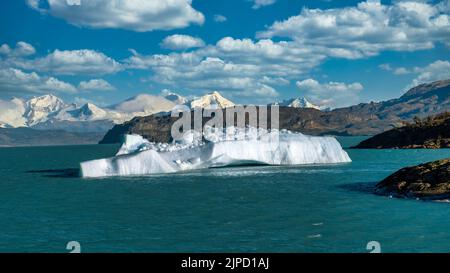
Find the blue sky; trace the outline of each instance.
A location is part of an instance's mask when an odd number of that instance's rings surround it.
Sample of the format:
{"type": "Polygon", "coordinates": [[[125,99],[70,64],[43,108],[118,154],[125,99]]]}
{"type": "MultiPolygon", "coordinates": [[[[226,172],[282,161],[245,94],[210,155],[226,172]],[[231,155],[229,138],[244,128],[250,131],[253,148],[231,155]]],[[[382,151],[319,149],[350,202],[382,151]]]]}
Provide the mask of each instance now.
{"type": "Polygon", "coordinates": [[[338,107],[362,102],[384,100],[400,96],[407,88],[419,83],[450,78],[450,1],[349,1],[251,0],[176,0],[167,5],[167,1],[139,0],[120,1],[92,0],[20,0],[0,2],[0,99],[36,96],[52,92],[68,101],[92,101],[101,105],[108,105],[141,93],[159,94],[165,89],[186,96],[197,96],[216,90],[237,103],[265,103],[295,97],[306,97],[317,104],[338,107]]]}

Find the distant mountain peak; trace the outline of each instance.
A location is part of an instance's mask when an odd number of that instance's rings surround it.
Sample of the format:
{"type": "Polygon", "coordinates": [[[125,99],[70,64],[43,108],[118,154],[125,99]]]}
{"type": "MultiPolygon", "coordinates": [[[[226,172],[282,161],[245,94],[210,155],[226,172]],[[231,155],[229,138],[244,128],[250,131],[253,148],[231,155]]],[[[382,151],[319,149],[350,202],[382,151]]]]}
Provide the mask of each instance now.
{"type": "Polygon", "coordinates": [[[104,110],[91,103],[87,103],[78,110],[80,110],[80,114],[84,116],[103,116],[107,113],[104,110]]]}
{"type": "Polygon", "coordinates": [[[190,103],[190,107],[193,108],[199,107],[202,108],[225,108],[234,106],[235,104],[231,101],[223,97],[218,91],[214,91],[214,92],[205,95],[191,101],[190,103]]]}
{"type": "Polygon", "coordinates": [[[49,116],[55,114],[67,106],[63,100],[51,94],[43,95],[44,96],[35,97],[31,99],[26,102],[26,107],[25,116],[27,120],[28,125],[31,126],[41,122],[44,122],[48,120],[49,116]]]}
{"type": "Polygon", "coordinates": [[[322,108],[308,101],[306,98],[302,97],[300,98],[294,98],[282,101],[281,103],[275,103],[281,106],[291,107],[296,108],[313,108],[319,110],[322,108]]]}
{"type": "Polygon", "coordinates": [[[63,100],[58,97],[53,95],[54,94],[46,94],[48,95],[38,96],[40,97],[35,97],[27,101],[27,104],[32,106],[45,108],[46,107],[57,107],[64,106],[65,104],[63,100]]]}

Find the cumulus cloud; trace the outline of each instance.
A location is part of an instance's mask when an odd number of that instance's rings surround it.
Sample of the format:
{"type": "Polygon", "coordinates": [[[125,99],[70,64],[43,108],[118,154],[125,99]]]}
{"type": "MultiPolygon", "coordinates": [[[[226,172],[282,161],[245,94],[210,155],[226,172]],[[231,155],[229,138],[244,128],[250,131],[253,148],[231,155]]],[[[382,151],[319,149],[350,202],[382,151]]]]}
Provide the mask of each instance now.
{"type": "Polygon", "coordinates": [[[19,69],[9,68],[4,69],[0,69],[0,92],[4,93],[9,94],[17,95],[21,93],[30,93],[28,92],[37,93],[73,93],[77,91],[77,90],[74,86],[70,84],[53,77],[43,77],[34,72],[28,73],[23,71],[19,69]]]}
{"type": "Polygon", "coordinates": [[[270,86],[263,84],[258,83],[254,88],[244,91],[239,94],[242,96],[251,97],[256,101],[264,101],[264,99],[269,98],[274,98],[279,96],[279,94],[275,89],[270,86]]]}
{"type": "Polygon", "coordinates": [[[0,67],[5,68],[15,68],[43,72],[47,72],[59,75],[88,75],[95,74],[100,75],[117,73],[123,69],[122,64],[101,52],[89,49],[73,50],[56,50],[42,57],[30,57],[36,53],[35,47],[25,42],[18,42],[14,49],[7,44],[0,45],[0,67]]]}
{"type": "Polygon", "coordinates": [[[0,100],[0,124],[7,124],[16,127],[25,126],[26,120],[24,117],[25,109],[26,111],[24,102],[18,99],[14,99],[10,101],[8,101],[0,100]]]}
{"type": "Polygon", "coordinates": [[[265,93],[268,97],[273,97],[276,93],[274,86],[289,85],[289,79],[293,79],[317,66],[326,56],[319,54],[313,54],[309,48],[298,48],[290,42],[274,42],[268,39],[253,41],[249,39],[235,39],[231,37],[225,37],[214,45],[210,45],[191,52],[149,55],[141,55],[136,52],[125,61],[125,67],[133,69],[150,69],[153,75],[150,80],[178,89],[189,89],[195,91],[199,90],[204,91],[218,90],[237,94],[254,93],[257,89],[259,94],[265,93]],[[269,92],[271,87],[275,92],[269,92]]]}
{"type": "Polygon", "coordinates": [[[291,17],[283,21],[276,22],[263,31],[256,35],[260,38],[286,37],[305,47],[314,47],[318,50],[322,50],[326,56],[348,58],[359,58],[376,55],[382,50],[411,51],[433,48],[438,41],[450,45],[450,19],[447,9],[442,5],[445,1],[434,5],[428,2],[408,1],[396,1],[391,5],[382,5],[379,0],[369,0],[360,3],[355,7],[348,7],[322,10],[304,8],[299,15],[291,17]]]}
{"type": "Polygon", "coordinates": [[[450,61],[438,60],[422,68],[418,67],[414,68],[414,72],[418,75],[413,79],[411,83],[406,89],[408,89],[424,83],[427,83],[440,80],[445,80],[450,79],[450,61]]]}
{"type": "Polygon", "coordinates": [[[79,83],[79,90],[94,91],[110,91],[115,89],[115,87],[113,86],[108,82],[102,79],[92,79],[88,81],[83,81],[79,83]]]}
{"type": "Polygon", "coordinates": [[[268,6],[273,4],[277,1],[275,0],[253,0],[254,3],[252,7],[254,9],[258,9],[264,6],[268,6]]]}
{"type": "Polygon", "coordinates": [[[167,37],[162,41],[161,46],[162,47],[167,49],[178,50],[193,48],[197,48],[205,46],[205,44],[203,40],[202,39],[186,35],[175,34],[167,37]]]}
{"type": "Polygon", "coordinates": [[[228,92],[231,97],[234,94],[245,94],[242,92],[252,93],[259,89],[259,94],[264,93],[272,96],[276,93],[267,91],[272,87],[259,81],[261,70],[266,68],[253,64],[235,63],[231,61],[226,61],[218,57],[207,57],[200,51],[195,52],[164,55],[156,55],[144,56],[136,55],[129,59],[129,65],[133,67],[152,70],[153,75],[150,79],[155,82],[170,86],[174,88],[183,88],[184,90],[199,91],[205,91],[218,90],[228,92]]]}
{"type": "Polygon", "coordinates": [[[16,44],[15,48],[11,48],[8,44],[4,44],[0,46],[0,55],[3,55],[9,57],[20,57],[29,56],[35,54],[36,51],[34,47],[26,42],[21,41],[16,44]]]}
{"type": "Polygon", "coordinates": [[[338,82],[319,83],[319,82],[313,79],[308,79],[296,82],[296,86],[303,92],[306,97],[315,103],[326,106],[333,107],[341,107],[348,106],[353,104],[358,103],[359,98],[359,94],[363,89],[363,85],[357,82],[349,84],[338,82]]]}
{"type": "Polygon", "coordinates": [[[396,68],[393,73],[396,75],[403,75],[410,74],[411,72],[405,68],[403,67],[398,67],[400,68],[396,68]]]}
{"type": "Polygon", "coordinates": [[[391,72],[396,75],[414,75],[414,79],[406,86],[404,90],[406,91],[415,86],[425,83],[429,83],[434,81],[450,79],[450,62],[446,60],[438,60],[423,67],[413,67],[409,68],[403,67],[387,67],[383,66],[384,69],[391,72]]]}
{"type": "Polygon", "coordinates": [[[81,1],[70,4],[67,0],[28,0],[27,2],[30,7],[44,14],[48,14],[55,17],[60,18],[71,24],[78,26],[94,28],[102,28],[123,29],[141,32],[157,30],[167,30],[187,27],[192,24],[203,24],[204,20],[204,15],[192,7],[192,0],[118,0],[114,1],[106,0],[97,0],[81,1]]]}
{"type": "Polygon", "coordinates": [[[15,64],[22,68],[54,73],[60,75],[85,75],[98,74],[102,75],[107,74],[112,74],[122,70],[121,64],[101,52],[93,50],[84,49],[82,50],[56,50],[44,57],[31,60],[24,60],[15,64]]]}
{"type": "Polygon", "coordinates": [[[223,15],[218,14],[214,15],[214,21],[218,23],[222,23],[227,21],[227,18],[223,15]]]}
{"type": "Polygon", "coordinates": [[[384,63],[386,64],[380,64],[378,67],[383,70],[388,71],[392,71],[392,68],[390,64],[388,63],[384,63]]]}

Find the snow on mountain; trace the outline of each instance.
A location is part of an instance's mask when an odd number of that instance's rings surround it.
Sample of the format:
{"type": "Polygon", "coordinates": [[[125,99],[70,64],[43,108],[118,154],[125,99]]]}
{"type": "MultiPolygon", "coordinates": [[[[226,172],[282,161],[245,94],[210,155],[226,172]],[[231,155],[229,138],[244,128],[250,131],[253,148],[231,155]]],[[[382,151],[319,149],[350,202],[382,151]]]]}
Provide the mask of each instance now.
{"type": "Polygon", "coordinates": [[[61,110],[55,117],[56,120],[75,121],[84,121],[101,120],[109,118],[108,112],[102,109],[91,103],[87,103],[81,107],[79,107],[76,105],[72,105],[61,110]]]}
{"type": "Polygon", "coordinates": [[[225,108],[234,106],[235,104],[229,100],[223,97],[219,92],[215,91],[213,93],[205,95],[199,98],[193,100],[188,103],[191,108],[199,107],[202,108],[225,108]]]}
{"type": "Polygon", "coordinates": [[[87,103],[81,106],[73,103],[68,105],[61,99],[53,95],[46,95],[32,98],[28,101],[16,98],[9,101],[0,100],[0,127],[29,127],[45,129],[49,129],[56,128],[69,130],[76,127],[79,132],[80,126],[92,130],[94,123],[101,124],[102,128],[108,124],[99,123],[100,121],[111,122],[117,124],[123,123],[137,116],[145,116],[158,113],[169,113],[175,106],[184,104],[193,107],[218,107],[223,108],[233,106],[234,103],[226,99],[217,92],[212,93],[191,101],[175,93],[166,92],[158,96],[146,94],[141,94],[109,107],[99,107],[91,103],[87,103]]]}
{"type": "Polygon", "coordinates": [[[293,98],[291,99],[282,101],[281,103],[276,103],[273,105],[278,105],[283,106],[297,108],[312,108],[320,110],[322,108],[319,106],[315,105],[307,100],[306,98],[293,98]]]}
{"type": "Polygon", "coordinates": [[[36,97],[26,102],[26,108],[25,117],[29,126],[32,126],[38,123],[47,121],[49,118],[61,110],[68,106],[59,98],[53,95],[45,95],[40,97],[36,97]]]}

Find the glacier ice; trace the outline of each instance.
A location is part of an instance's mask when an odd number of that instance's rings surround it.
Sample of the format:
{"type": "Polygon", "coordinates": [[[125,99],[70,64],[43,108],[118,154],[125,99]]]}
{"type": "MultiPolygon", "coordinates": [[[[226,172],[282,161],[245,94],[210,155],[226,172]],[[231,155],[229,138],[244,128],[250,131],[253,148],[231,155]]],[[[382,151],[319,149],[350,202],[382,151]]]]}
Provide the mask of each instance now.
{"type": "Polygon", "coordinates": [[[342,163],[351,162],[350,158],[335,138],[331,137],[321,137],[309,136],[284,130],[265,131],[253,128],[239,129],[232,127],[222,130],[210,129],[201,134],[193,131],[186,132],[181,139],[171,144],[163,143],[152,143],[138,135],[126,135],[119,151],[115,157],[84,162],[80,163],[82,176],[88,178],[116,176],[131,176],[170,173],[198,169],[242,165],[252,164],[271,165],[296,165],[342,163]]]}

